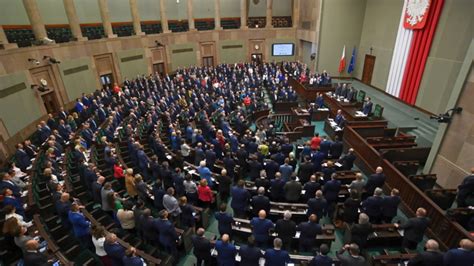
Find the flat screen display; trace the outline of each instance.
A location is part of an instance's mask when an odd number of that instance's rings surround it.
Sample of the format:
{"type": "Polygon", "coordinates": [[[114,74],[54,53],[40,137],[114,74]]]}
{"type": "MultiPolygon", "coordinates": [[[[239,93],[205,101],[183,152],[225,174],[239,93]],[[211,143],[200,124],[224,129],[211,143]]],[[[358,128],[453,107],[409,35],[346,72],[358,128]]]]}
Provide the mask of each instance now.
{"type": "Polygon", "coordinates": [[[276,44],[273,44],[272,47],[272,56],[293,56],[294,54],[294,44],[292,43],[280,43],[276,44]]]}

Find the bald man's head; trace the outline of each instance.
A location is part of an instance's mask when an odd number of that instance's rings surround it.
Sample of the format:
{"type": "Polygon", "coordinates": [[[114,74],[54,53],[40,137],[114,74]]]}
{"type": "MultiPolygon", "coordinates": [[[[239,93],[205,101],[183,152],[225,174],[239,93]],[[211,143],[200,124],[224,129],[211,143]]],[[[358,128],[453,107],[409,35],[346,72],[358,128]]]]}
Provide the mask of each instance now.
{"type": "Polygon", "coordinates": [[[425,246],[427,250],[435,251],[439,250],[439,245],[437,241],[433,239],[429,239],[426,243],[425,246]]]}
{"type": "Polygon", "coordinates": [[[467,239],[462,239],[459,244],[460,247],[467,250],[473,250],[474,248],[474,244],[471,240],[467,239]]]}
{"type": "Polygon", "coordinates": [[[383,168],[379,166],[379,167],[376,168],[376,173],[382,173],[383,172],[383,168]]]}
{"type": "Polygon", "coordinates": [[[416,216],[419,217],[425,217],[426,215],[426,209],[422,208],[418,208],[416,212],[416,216]]]}
{"type": "Polygon", "coordinates": [[[259,218],[261,219],[265,219],[266,217],[266,211],[264,210],[260,210],[258,214],[259,218]]]}
{"type": "Polygon", "coordinates": [[[229,241],[229,235],[227,234],[222,235],[222,238],[221,238],[224,243],[228,243],[229,241]]]}
{"type": "Polygon", "coordinates": [[[198,228],[196,232],[197,235],[199,236],[203,236],[205,232],[206,231],[202,228],[198,228]]]}

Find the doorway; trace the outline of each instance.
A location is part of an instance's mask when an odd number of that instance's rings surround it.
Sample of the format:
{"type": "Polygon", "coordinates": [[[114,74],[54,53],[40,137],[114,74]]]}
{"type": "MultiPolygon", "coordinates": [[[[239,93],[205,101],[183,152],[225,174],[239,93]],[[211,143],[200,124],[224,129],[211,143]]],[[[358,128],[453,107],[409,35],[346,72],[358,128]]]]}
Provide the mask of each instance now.
{"type": "Polygon", "coordinates": [[[157,63],[153,64],[153,72],[154,74],[157,73],[161,76],[159,77],[165,77],[163,76],[167,73],[165,73],[165,66],[163,62],[159,63],[157,63]]]}
{"type": "Polygon", "coordinates": [[[362,82],[370,86],[375,63],[375,56],[366,54],[364,64],[362,76],[362,82]]]}
{"type": "Polygon", "coordinates": [[[51,92],[41,95],[42,100],[46,109],[47,113],[51,113],[53,114],[59,112],[59,103],[53,90],[51,92]]]}
{"type": "Polygon", "coordinates": [[[251,57],[252,62],[254,62],[258,64],[261,64],[262,63],[263,55],[262,53],[253,53],[252,52],[251,57]]]}
{"type": "Polygon", "coordinates": [[[207,67],[211,67],[215,64],[213,64],[214,61],[213,56],[206,56],[208,57],[204,57],[202,58],[203,66],[207,67]]]}
{"type": "Polygon", "coordinates": [[[112,88],[112,85],[114,82],[112,73],[108,73],[110,74],[105,74],[100,76],[100,81],[103,89],[110,88],[112,88]]]}

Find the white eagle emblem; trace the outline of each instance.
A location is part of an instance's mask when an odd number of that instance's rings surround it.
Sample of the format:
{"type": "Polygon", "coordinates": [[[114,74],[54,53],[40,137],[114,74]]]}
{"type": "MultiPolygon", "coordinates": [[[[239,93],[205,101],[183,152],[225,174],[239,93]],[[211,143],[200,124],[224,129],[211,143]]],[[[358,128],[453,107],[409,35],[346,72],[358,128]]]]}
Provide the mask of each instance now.
{"type": "Polygon", "coordinates": [[[406,22],[412,26],[416,25],[419,22],[423,20],[425,14],[428,9],[430,4],[430,0],[408,0],[407,6],[406,9],[406,22]]]}

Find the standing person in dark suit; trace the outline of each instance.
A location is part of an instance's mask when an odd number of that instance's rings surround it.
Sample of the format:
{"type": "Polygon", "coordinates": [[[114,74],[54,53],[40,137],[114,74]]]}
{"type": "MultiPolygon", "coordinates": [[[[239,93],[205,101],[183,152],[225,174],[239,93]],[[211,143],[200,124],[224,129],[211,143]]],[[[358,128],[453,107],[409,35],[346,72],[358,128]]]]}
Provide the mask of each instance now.
{"type": "Polygon", "coordinates": [[[291,180],[284,185],[285,199],[289,202],[298,202],[301,195],[302,187],[301,183],[297,181],[296,180],[296,175],[292,175],[291,178],[291,180]]]}
{"type": "Polygon", "coordinates": [[[409,248],[407,249],[415,250],[418,244],[423,238],[426,229],[427,229],[430,222],[430,219],[426,217],[426,210],[423,208],[418,208],[416,212],[416,217],[408,219],[406,222],[400,225],[400,224],[395,223],[395,227],[404,230],[404,234],[403,238],[402,247],[409,248]]]}
{"type": "Polygon", "coordinates": [[[316,175],[311,175],[310,180],[309,182],[305,183],[303,189],[305,192],[305,199],[308,200],[314,196],[316,192],[317,191],[321,188],[321,184],[317,181],[317,179],[316,175]]]}
{"type": "Polygon", "coordinates": [[[38,250],[40,246],[39,242],[34,239],[30,239],[32,240],[29,240],[25,243],[26,251],[23,258],[23,262],[25,266],[35,265],[40,266],[44,266],[48,265],[53,261],[48,261],[46,255],[38,250]]]}
{"type": "Polygon", "coordinates": [[[105,181],[105,177],[101,176],[99,176],[97,180],[97,181],[92,183],[92,189],[93,199],[95,203],[100,204],[101,204],[102,200],[101,196],[101,192],[103,185],[105,181]]]}
{"type": "Polygon", "coordinates": [[[335,205],[337,201],[339,192],[341,187],[341,183],[340,181],[336,179],[337,175],[336,173],[332,173],[331,180],[329,181],[325,184],[324,185],[322,190],[325,198],[326,199],[328,204],[327,211],[328,216],[332,218],[335,209],[335,205]]]}
{"type": "Polygon", "coordinates": [[[308,266],[332,266],[333,264],[333,260],[332,258],[328,256],[328,254],[330,250],[327,244],[321,244],[318,255],[314,257],[313,258],[310,262],[308,266]]]}
{"type": "Polygon", "coordinates": [[[374,195],[368,198],[362,202],[362,208],[366,214],[370,217],[370,220],[374,223],[378,224],[381,221],[383,200],[382,195],[383,192],[382,189],[377,187],[374,192],[374,195]]]}
{"type": "Polygon", "coordinates": [[[259,177],[260,173],[260,172],[263,168],[262,164],[257,160],[257,156],[253,155],[251,155],[251,160],[247,162],[250,169],[248,175],[249,178],[253,181],[254,181],[259,177]]]}
{"type": "Polygon", "coordinates": [[[144,263],[143,259],[136,255],[136,248],[134,247],[130,247],[125,251],[125,255],[122,259],[123,264],[127,266],[140,266],[144,265],[144,263]]]}
{"type": "Polygon", "coordinates": [[[252,227],[252,232],[255,239],[256,245],[259,247],[266,247],[268,243],[269,237],[269,230],[274,228],[274,225],[272,221],[266,218],[266,213],[264,210],[260,210],[258,214],[258,217],[254,217],[250,222],[250,224],[252,227]]]}
{"type": "Polygon", "coordinates": [[[239,180],[237,184],[237,186],[232,187],[231,192],[232,199],[231,204],[231,206],[233,210],[236,217],[241,218],[246,216],[246,214],[248,207],[248,202],[250,197],[250,193],[244,188],[244,180],[239,180]]]}
{"type": "Polygon", "coordinates": [[[282,179],[281,178],[281,174],[278,172],[276,172],[275,177],[275,179],[271,180],[270,196],[273,201],[283,201],[285,197],[284,196],[284,187],[286,182],[282,179]]]}
{"type": "Polygon", "coordinates": [[[196,235],[192,237],[192,241],[193,245],[194,248],[193,253],[197,260],[197,266],[202,266],[203,261],[205,266],[210,265],[212,260],[211,253],[211,245],[210,241],[206,238],[204,236],[205,231],[203,228],[199,228],[196,232],[196,235]]]}
{"type": "Polygon", "coordinates": [[[466,239],[462,239],[459,243],[460,248],[451,249],[445,253],[444,258],[444,266],[472,266],[474,263],[474,244],[472,240],[466,239]]]}
{"type": "Polygon", "coordinates": [[[467,207],[468,205],[466,201],[468,197],[474,198],[474,167],[472,168],[471,169],[471,175],[468,176],[464,178],[463,182],[458,186],[457,200],[456,200],[458,207],[467,207]]]}
{"type": "Polygon", "coordinates": [[[30,158],[23,148],[23,144],[19,143],[17,145],[17,149],[15,153],[15,158],[17,166],[21,169],[21,171],[25,172],[26,170],[31,164],[30,158]]]}
{"type": "Polygon", "coordinates": [[[323,196],[323,191],[319,190],[315,192],[315,197],[308,200],[307,204],[308,206],[307,215],[315,214],[317,217],[319,219],[323,217],[327,214],[327,210],[328,204],[326,200],[323,196]]]}
{"type": "Polygon", "coordinates": [[[120,266],[124,265],[122,260],[125,255],[125,250],[126,250],[122,245],[118,243],[116,234],[111,233],[106,236],[106,238],[104,244],[104,249],[108,256],[111,258],[113,266],[120,266]]]}
{"type": "Polygon", "coordinates": [[[341,170],[344,170],[349,171],[353,168],[354,164],[354,162],[356,159],[356,157],[354,153],[354,149],[352,148],[351,147],[348,151],[348,153],[344,155],[340,158],[338,162],[341,164],[342,164],[341,170]]]}
{"type": "Polygon", "coordinates": [[[222,203],[219,208],[220,212],[215,213],[215,218],[218,222],[218,229],[219,233],[221,236],[225,234],[232,236],[232,224],[234,223],[234,219],[233,218],[230,214],[226,212],[227,206],[227,204],[223,203],[222,203]]]}
{"type": "Polygon", "coordinates": [[[351,244],[347,244],[342,247],[336,254],[336,256],[340,262],[340,266],[366,266],[366,262],[365,258],[359,255],[360,251],[358,245],[353,243],[351,244]],[[350,252],[346,255],[342,254],[346,251],[350,252]]]}
{"type": "Polygon", "coordinates": [[[344,213],[343,218],[344,222],[349,223],[347,224],[352,224],[357,221],[359,214],[359,208],[361,203],[359,195],[356,190],[351,190],[350,193],[350,197],[345,200],[344,205],[344,213]]]}
{"type": "Polygon", "coordinates": [[[372,104],[371,99],[370,97],[366,97],[365,101],[362,108],[362,112],[366,115],[370,115],[371,111],[372,113],[373,102],[372,104]]]}
{"type": "Polygon", "coordinates": [[[237,252],[236,248],[233,244],[229,242],[229,235],[225,234],[221,237],[221,240],[216,241],[215,248],[218,252],[217,259],[218,266],[234,266],[235,264],[235,256],[237,252]]]}
{"type": "Polygon", "coordinates": [[[273,242],[274,248],[272,249],[267,249],[265,253],[265,266],[284,266],[291,262],[291,259],[288,252],[284,250],[281,249],[282,245],[282,240],[279,238],[275,238],[273,242]]]}
{"type": "Polygon", "coordinates": [[[227,174],[227,170],[226,169],[222,169],[221,173],[222,174],[217,177],[217,181],[219,182],[219,195],[222,203],[223,202],[227,202],[227,200],[230,194],[230,189],[232,182],[232,178],[227,174]]]}
{"type": "Polygon", "coordinates": [[[270,207],[271,207],[269,198],[265,196],[265,188],[263,187],[259,187],[257,191],[257,195],[252,197],[251,201],[252,209],[253,216],[257,216],[260,210],[265,210],[266,214],[270,212],[270,207]]]}
{"type": "Polygon", "coordinates": [[[329,153],[331,159],[339,159],[340,155],[341,156],[343,149],[343,143],[340,141],[338,136],[335,136],[334,142],[332,142],[330,146],[329,153]]]}
{"type": "Polygon", "coordinates": [[[241,258],[240,265],[241,266],[250,266],[259,265],[259,261],[262,256],[263,258],[263,255],[261,249],[257,247],[255,247],[255,240],[252,236],[248,238],[247,245],[242,245],[240,248],[239,252],[238,252],[241,258]]]}
{"type": "Polygon", "coordinates": [[[437,241],[432,239],[430,239],[426,242],[425,247],[425,251],[421,252],[417,256],[413,258],[408,262],[408,266],[443,266],[443,253],[441,253],[439,249],[439,245],[437,241]]]}
{"type": "Polygon", "coordinates": [[[358,221],[358,224],[354,224],[350,229],[350,242],[352,243],[356,243],[359,247],[361,250],[365,248],[367,243],[368,235],[372,233],[373,231],[372,225],[370,224],[369,220],[369,216],[364,213],[360,213],[358,221]]]}
{"type": "Polygon", "coordinates": [[[178,236],[172,223],[168,219],[169,213],[165,210],[161,210],[159,213],[159,219],[155,221],[155,227],[159,233],[159,242],[164,248],[167,253],[171,255],[175,258],[177,258],[178,251],[177,250],[176,243],[178,240],[178,236]]]}
{"type": "Polygon", "coordinates": [[[327,136],[322,136],[322,140],[320,144],[320,151],[325,154],[326,158],[328,157],[330,150],[330,149],[332,142],[329,140],[328,140],[327,136]]]}
{"type": "Polygon", "coordinates": [[[288,211],[288,210],[284,212],[283,219],[279,219],[276,223],[275,227],[275,231],[280,239],[283,241],[283,246],[286,251],[290,250],[292,241],[296,233],[296,230],[297,226],[295,222],[291,220],[292,215],[290,211],[288,211]]]}
{"type": "Polygon", "coordinates": [[[298,176],[300,180],[301,183],[303,184],[307,183],[310,179],[311,175],[314,173],[313,169],[313,165],[311,161],[309,156],[305,156],[304,158],[304,162],[301,164],[300,165],[298,171],[298,176]]]}
{"type": "Polygon", "coordinates": [[[382,218],[383,222],[387,223],[391,223],[393,219],[397,214],[398,206],[400,204],[401,200],[399,196],[399,190],[395,188],[394,187],[391,191],[391,195],[383,197],[382,206],[382,218]]]}
{"type": "Polygon", "coordinates": [[[384,188],[383,187],[385,183],[386,177],[383,173],[383,168],[379,166],[379,167],[376,168],[376,173],[369,176],[365,187],[367,194],[368,195],[372,195],[377,187],[382,188],[384,188]]]}
{"type": "Polygon", "coordinates": [[[317,217],[315,214],[311,214],[308,221],[307,222],[303,222],[299,224],[297,230],[300,231],[299,247],[300,251],[310,251],[314,246],[315,239],[318,234],[322,234],[322,230],[321,226],[317,223],[317,217]]]}

